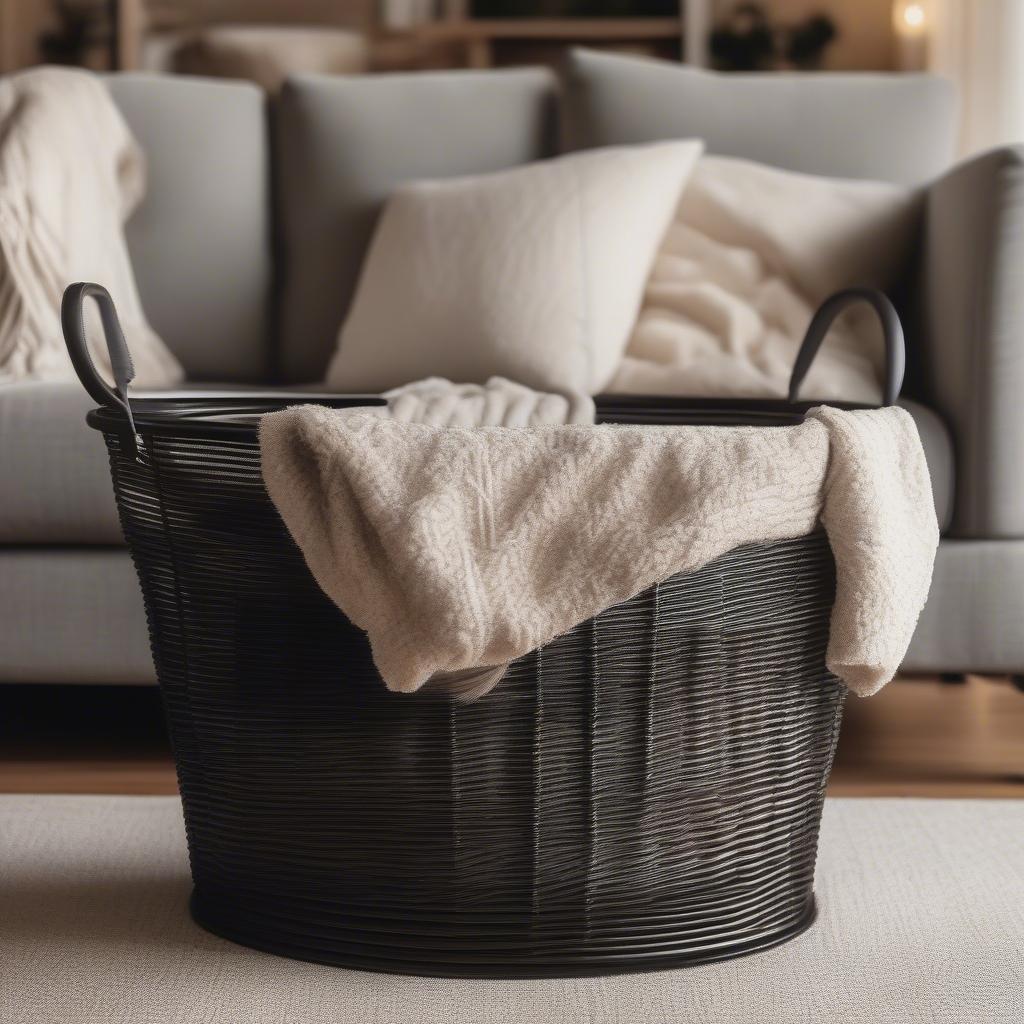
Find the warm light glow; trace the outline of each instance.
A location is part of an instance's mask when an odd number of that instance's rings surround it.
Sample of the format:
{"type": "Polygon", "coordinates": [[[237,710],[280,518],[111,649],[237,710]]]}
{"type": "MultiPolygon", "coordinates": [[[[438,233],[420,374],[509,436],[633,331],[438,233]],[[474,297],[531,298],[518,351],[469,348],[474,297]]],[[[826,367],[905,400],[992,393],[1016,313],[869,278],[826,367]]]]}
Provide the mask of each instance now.
{"type": "Polygon", "coordinates": [[[917,28],[923,26],[925,17],[923,8],[918,4],[910,4],[904,10],[903,15],[903,19],[906,25],[913,28],[917,28]]]}
{"type": "Polygon", "coordinates": [[[899,35],[910,36],[922,35],[926,28],[927,16],[925,4],[921,2],[904,2],[896,2],[893,12],[894,27],[899,35]]]}

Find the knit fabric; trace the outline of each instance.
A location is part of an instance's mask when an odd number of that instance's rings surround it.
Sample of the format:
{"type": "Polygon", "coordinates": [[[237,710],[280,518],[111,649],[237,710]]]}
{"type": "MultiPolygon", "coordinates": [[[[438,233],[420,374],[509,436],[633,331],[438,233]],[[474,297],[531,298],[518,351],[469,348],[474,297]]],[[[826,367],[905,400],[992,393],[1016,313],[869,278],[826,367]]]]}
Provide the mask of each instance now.
{"type": "MultiPolygon", "coordinates": [[[[102,80],[89,72],[44,66],[0,78],[0,383],[26,379],[75,380],[75,374],[62,338],[60,315],[62,291],[74,281],[94,281],[106,287],[115,302],[134,365],[136,386],[168,388],[179,383],[184,374],[177,360],[148,323],[141,304],[122,228],[145,192],[145,160],[102,80]]],[[[111,367],[98,315],[89,303],[84,322],[90,354],[101,375],[111,380],[111,367]]]]}
{"type": "Polygon", "coordinates": [[[307,405],[264,416],[260,432],[263,472],[268,490],[322,590],[368,635],[377,667],[390,690],[414,692],[436,675],[503,665],[675,573],[694,570],[739,545],[796,538],[823,524],[836,557],[837,587],[827,658],[828,666],[858,694],[873,694],[895,674],[928,593],[938,531],[924,454],[912,418],[900,408],[847,412],[820,406],[802,424],[785,427],[587,425],[466,428],[406,423],[356,410],[338,411],[307,405]]]}
{"type": "MultiPolygon", "coordinates": [[[[595,405],[591,396],[576,392],[557,393],[541,392],[505,378],[493,376],[484,385],[470,384],[456,384],[444,378],[430,377],[383,393],[388,402],[386,413],[398,421],[422,423],[438,426],[489,426],[522,427],[548,424],[591,423],[595,420],[595,405]]],[[[386,411],[377,407],[380,414],[386,411]]]]}

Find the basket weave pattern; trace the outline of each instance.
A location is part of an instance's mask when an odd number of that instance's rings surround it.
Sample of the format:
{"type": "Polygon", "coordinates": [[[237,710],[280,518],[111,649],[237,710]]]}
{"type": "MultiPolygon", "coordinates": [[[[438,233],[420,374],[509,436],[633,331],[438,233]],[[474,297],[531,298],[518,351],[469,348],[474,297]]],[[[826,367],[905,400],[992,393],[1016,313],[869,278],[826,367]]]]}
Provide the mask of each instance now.
{"type": "Polygon", "coordinates": [[[534,976],[631,970],[722,958],[770,945],[802,930],[813,918],[813,872],[824,789],[833,756],[845,690],[823,667],[835,570],[823,535],[735,550],[695,573],[677,576],[606,612],[517,662],[494,692],[475,704],[456,704],[443,694],[391,695],[374,669],[366,639],[319,590],[264,491],[255,442],[179,436],[170,428],[145,435],[145,464],[106,432],[122,523],[142,582],[155,659],[175,749],[195,887],[192,912],[207,928],[248,945],[307,959],[367,968],[441,975],[534,976]]]}

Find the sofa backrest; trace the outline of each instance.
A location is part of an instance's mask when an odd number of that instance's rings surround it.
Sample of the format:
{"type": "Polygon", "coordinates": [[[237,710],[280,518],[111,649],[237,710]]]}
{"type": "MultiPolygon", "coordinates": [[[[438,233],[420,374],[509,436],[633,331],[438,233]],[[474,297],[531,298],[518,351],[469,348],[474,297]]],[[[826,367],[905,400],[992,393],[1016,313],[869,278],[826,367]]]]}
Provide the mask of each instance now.
{"type": "Polygon", "coordinates": [[[270,373],[272,331],[270,299],[273,277],[270,237],[271,213],[266,115],[263,93],[252,85],[224,81],[123,74],[107,77],[111,93],[148,158],[147,194],[126,227],[128,245],[145,312],[153,325],[182,362],[190,378],[211,381],[265,381],[270,373]]]}
{"type": "Polygon", "coordinates": [[[127,226],[128,242],[146,313],[195,380],[303,383],[321,380],[354,291],[379,212],[396,185],[418,178],[441,178],[503,169],[551,155],[559,149],[559,119],[572,149],[680,137],[703,137],[710,152],[740,156],[807,173],[919,183],[942,172],[952,159],[955,103],[950,84],[934,77],[885,75],[721,75],[643,59],[575,50],[568,61],[567,86],[561,116],[556,78],[544,69],[436,72],[356,77],[302,76],[290,81],[272,108],[269,126],[264,95],[250,84],[169,76],[117,75],[108,79],[112,94],[147,155],[150,179],[146,197],[127,226]]]}
{"type": "Polygon", "coordinates": [[[321,380],[359,277],[360,269],[382,205],[395,186],[419,178],[442,178],[499,170],[553,154],[557,145],[556,81],[548,71],[538,69],[479,72],[461,71],[355,77],[302,76],[287,83],[275,108],[273,139],[275,160],[277,233],[281,268],[279,369],[286,383],[321,380]]]}
{"type": "Polygon", "coordinates": [[[917,185],[945,171],[954,156],[956,95],[951,83],[936,76],[918,74],[830,73],[713,73],[666,62],[574,49],[566,62],[565,141],[569,149],[640,143],[663,139],[695,137],[704,139],[709,153],[740,157],[803,173],[917,185]]]}

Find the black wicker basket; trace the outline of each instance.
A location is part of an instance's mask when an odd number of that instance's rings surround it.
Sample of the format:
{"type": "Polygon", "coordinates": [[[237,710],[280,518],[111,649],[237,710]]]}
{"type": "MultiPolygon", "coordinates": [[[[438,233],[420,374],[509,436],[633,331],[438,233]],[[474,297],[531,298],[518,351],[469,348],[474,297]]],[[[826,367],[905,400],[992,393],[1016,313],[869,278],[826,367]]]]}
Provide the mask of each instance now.
{"type": "MultiPolygon", "coordinates": [[[[710,961],[762,949],[799,933],[814,919],[813,876],[822,801],[837,739],[844,689],[823,665],[835,579],[831,553],[822,534],[735,550],[694,573],[678,575],[595,618],[513,664],[499,688],[477,703],[459,704],[442,694],[391,695],[375,671],[366,639],[319,590],[266,494],[260,472],[255,417],[285,402],[252,396],[127,402],[131,368],[108,296],[96,286],[72,286],[65,299],[64,332],[81,379],[103,407],[88,417],[106,438],[121,521],[143,586],[153,650],[176,758],[194,882],[192,913],[202,926],[238,942],[293,957],[368,969],[440,975],[532,976],[604,973],[710,961]],[[113,390],[98,378],[85,345],[81,305],[88,294],[101,302],[116,381],[113,390]]],[[[792,424],[807,410],[801,403],[608,399],[599,404],[603,420],[792,424]]],[[[839,299],[817,317],[794,375],[794,392],[833,314],[849,300],[867,298],[885,315],[890,343],[889,402],[899,388],[901,341],[891,308],[871,292],[839,299]]],[[[374,398],[319,398],[328,405],[366,404],[374,398]]]]}

